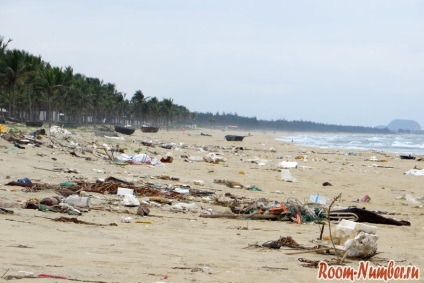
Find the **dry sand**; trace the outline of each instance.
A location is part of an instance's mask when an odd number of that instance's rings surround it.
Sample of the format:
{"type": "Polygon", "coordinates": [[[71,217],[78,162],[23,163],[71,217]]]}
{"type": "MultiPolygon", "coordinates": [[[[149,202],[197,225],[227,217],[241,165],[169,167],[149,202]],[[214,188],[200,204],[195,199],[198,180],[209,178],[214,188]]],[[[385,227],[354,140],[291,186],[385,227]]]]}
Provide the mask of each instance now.
{"type": "MultiPolygon", "coordinates": [[[[297,224],[286,221],[250,220],[200,218],[200,211],[172,212],[163,207],[150,207],[151,216],[143,217],[135,215],[136,208],[124,208],[119,203],[120,197],[93,193],[92,206],[97,208],[78,216],[79,220],[106,225],[100,226],[55,222],[50,219],[69,215],[21,208],[29,198],[41,198],[56,195],[55,190],[44,190],[37,192],[24,192],[23,188],[4,184],[26,177],[37,183],[57,184],[61,182],[82,179],[91,182],[111,176],[140,184],[151,182],[158,185],[186,184],[193,188],[214,191],[218,195],[229,193],[254,200],[262,198],[284,202],[289,198],[296,198],[302,202],[314,193],[333,198],[342,192],[342,200],[335,204],[344,207],[354,205],[368,209],[397,213],[388,217],[410,221],[412,226],[398,226],[371,224],[378,227],[378,254],[370,260],[375,264],[386,265],[390,259],[401,265],[413,265],[422,269],[424,258],[424,206],[395,198],[409,193],[416,197],[423,197],[423,177],[403,174],[415,166],[422,168],[424,163],[413,160],[401,160],[397,155],[370,151],[356,151],[354,156],[343,150],[306,148],[275,140],[285,133],[255,132],[241,142],[228,142],[223,137],[231,132],[203,130],[170,131],[162,130],[155,134],[147,134],[137,130],[133,136],[125,136],[125,141],[112,141],[88,131],[76,131],[69,139],[80,145],[89,145],[93,140],[100,144],[118,145],[131,155],[140,147],[142,152],[158,158],[172,152],[174,160],[162,167],[128,165],[120,166],[88,153],[82,156],[92,157],[91,161],[71,156],[66,139],[56,148],[27,146],[17,151],[11,143],[0,138],[0,207],[9,207],[15,214],[0,214],[1,255],[0,260],[0,282],[5,282],[8,275],[25,275],[21,271],[59,275],[88,282],[317,282],[317,269],[302,267],[299,258],[314,260],[329,260],[335,256],[313,253],[286,255],[293,249],[248,249],[248,245],[259,244],[285,236],[292,236],[300,245],[315,246],[311,241],[319,238],[320,226],[316,224],[297,224]],[[299,183],[283,182],[277,166],[282,160],[297,161],[300,167],[289,170],[299,183]],[[190,162],[180,156],[204,156],[214,148],[228,161],[215,164],[203,162],[190,162]],[[214,183],[214,179],[225,179],[259,187],[263,191],[253,191],[231,188],[214,183]],[[171,149],[145,147],[140,142],[151,140],[177,144],[171,149]],[[48,171],[39,168],[50,169],[59,168],[78,169],[79,174],[48,171]],[[367,194],[372,198],[368,203],[353,202],[367,194]],[[163,180],[154,177],[163,175],[175,177],[180,181],[163,180]],[[121,217],[133,217],[132,223],[121,223],[121,217]],[[204,186],[193,184],[194,179],[204,181],[204,186]],[[373,156],[388,162],[368,161],[373,156]],[[300,155],[308,156],[304,160],[294,158],[300,155]],[[323,182],[329,182],[334,186],[322,186],[323,182]],[[114,222],[118,226],[107,226],[114,222]],[[138,224],[136,220],[147,222],[138,224]],[[203,136],[201,132],[212,135],[203,136]]],[[[225,207],[214,205],[206,201],[200,203],[197,199],[189,201],[206,210],[225,211],[225,207]]],[[[24,278],[17,282],[64,282],[64,279],[35,279],[24,278]]],[[[357,268],[359,260],[349,260],[347,265],[357,268]]],[[[42,141],[47,145],[51,142],[45,137],[42,141]]],[[[248,133],[235,132],[241,136],[248,133]]]]}

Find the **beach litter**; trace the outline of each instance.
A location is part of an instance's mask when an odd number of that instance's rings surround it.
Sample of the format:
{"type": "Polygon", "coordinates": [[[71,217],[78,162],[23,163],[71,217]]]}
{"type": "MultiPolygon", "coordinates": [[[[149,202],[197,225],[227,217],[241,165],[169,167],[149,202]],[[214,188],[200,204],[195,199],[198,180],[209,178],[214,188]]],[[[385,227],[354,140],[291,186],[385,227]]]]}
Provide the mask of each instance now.
{"type": "Polygon", "coordinates": [[[311,203],[315,203],[325,205],[327,204],[327,197],[318,195],[319,194],[311,194],[309,197],[309,198],[308,202],[311,203]]]}
{"type": "Polygon", "coordinates": [[[121,220],[122,223],[131,223],[133,219],[132,217],[122,217],[121,220]]]}
{"type": "Polygon", "coordinates": [[[295,183],[299,181],[298,180],[292,176],[291,172],[287,169],[282,169],[281,172],[281,179],[286,182],[291,182],[295,183]]]}
{"type": "Polygon", "coordinates": [[[52,126],[49,131],[50,135],[56,136],[59,137],[67,137],[72,135],[73,134],[69,131],[58,126],[52,126]]]}
{"type": "Polygon", "coordinates": [[[298,163],[296,162],[282,161],[278,164],[278,168],[287,169],[293,168],[297,168],[298,167],[298,163]]]}
{"type": "Polygon", "coordinates": [[[134,195],[134,191],[135,190],[126,188],[118,187],[117,194],[119,196],[124,196],[128,194],[133,195],[134,195]]]}
{"type": "Polygon", "coordinates": [[[403,174],[408,175],[423,176],[424,176],[424,169],[419,170],[417,169],[411,169],[407,171],[403,174]]]}
{"type": "Polygon", "coordinates": [[[396,198],[396,199],[403,200],[405,200],[414,204],[420,204],[423,202],[419,201],[422,199],[413,196],[410,194],[403,194],[405,195],[401,195],[397,197],[396,198]]]}
{"type": "Polygon", "coordinates": [[[368,225],[362,223],[358,223],[348,220],[343,219],[336,227],[332,235],[332,240],[333,244],[337,245],[341,245],[347,252],[347,257],[360,258],[369,258],[376,254],[377,250],[377,244],[378,236],[376,235],[377,227],[368,225]]]}
{"type": "Polygon", "coordinates": [[[123,199],[122,201],[122,205],[125,206],[131,207],[138,206],[140,205],[140,201],[132,194],[125,194],[123,199]]]}

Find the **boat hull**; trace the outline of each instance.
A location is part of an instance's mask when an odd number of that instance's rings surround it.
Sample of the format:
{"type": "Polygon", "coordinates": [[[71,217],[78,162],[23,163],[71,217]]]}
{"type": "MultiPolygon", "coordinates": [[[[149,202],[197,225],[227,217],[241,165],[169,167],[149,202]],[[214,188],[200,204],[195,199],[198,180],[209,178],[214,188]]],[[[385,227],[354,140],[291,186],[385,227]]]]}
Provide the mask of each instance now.
{"type": "Polygon", "coordinates": [[[227,141],[243,141],[244,137],[245,136],[231,135],[226,135],[225,138],[227,141]]]}
{"type": "Polygon", "coordinates": [[[159,129],[158,127],[144,126],[140,128],[142,132],[147,133],[157,133],[159,129]]]}
{"type": "Polygon", "coordinates": [[[116,125],[115,127],[115,131],[122,134],[128,135],[132,135],[135,131],[136,129],[131,127],[127,127],[121,126],[116,125]]]}
{"type": "Polygon", "coordinates": [[[28,127],[42,127],[44,123],[43,121],[28,121],[24,123],[26,124],[25,125],[28,127]]]}

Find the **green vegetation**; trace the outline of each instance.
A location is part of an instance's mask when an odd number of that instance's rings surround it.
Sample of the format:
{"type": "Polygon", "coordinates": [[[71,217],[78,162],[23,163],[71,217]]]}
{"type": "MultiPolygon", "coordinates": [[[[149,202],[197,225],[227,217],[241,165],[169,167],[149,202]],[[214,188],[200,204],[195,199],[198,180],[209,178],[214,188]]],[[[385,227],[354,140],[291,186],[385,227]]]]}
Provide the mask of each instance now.
{"type": "Polygon", "coordinates": [[[218,114],[191,112],[185,107],[174,103],[173,98],[165,98],[161,100],[153,96],[145,96],[141,90],[136,90],[131,99],[126,99],[126,94],[118,91],[113,83],[104,82],[98,78],[87,77],[83,74],[74,73],[72,67],[56,67],[45,61],[39,56],[35,56],[23,50],[9,49],[10,40],[6,40],[0,35],[0,111],[4,109],[7,119],[19,121],[37,121],[41,119],[51,124],[58,121],[65,122],[77,122],[81,124],[97,124],[101,123],[118,124],[128,123],[137,126],[145,124],[169,128],[170,126],[179,127],[196,124],[205,127],[217,128],[229,125],[236,125],[242,129],[260,129],[290,131],[356,132],[371,133],[389,133],[387,129],[334,125],[329,125],[304,121],[289,121],[283,120],[269,121],[259,120],[255,118],[241,117],[236,114],[226,113],[218,114]]]}

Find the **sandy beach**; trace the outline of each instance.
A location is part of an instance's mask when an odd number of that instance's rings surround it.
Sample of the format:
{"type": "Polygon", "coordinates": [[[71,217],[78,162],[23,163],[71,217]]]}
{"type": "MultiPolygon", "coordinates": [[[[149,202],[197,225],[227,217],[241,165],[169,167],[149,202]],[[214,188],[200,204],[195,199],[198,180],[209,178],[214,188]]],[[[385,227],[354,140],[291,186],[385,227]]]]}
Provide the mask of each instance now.
{"type": "MultiPolygon", "coordinates": [[[[142,133],[139,129],[131,136],[118,135],[125,140],[110,139],[95,135],[92,129],[72,130],[71,136],[41,137],[41,146],[25,145],[25,149],[16,149],[11,142],[0,137],[0,207],[14,212],[0,214],[0,234],[2,255],[0,259],[0,283],[15,279],[19,282],[63,282],[71,280],[85,282],[317,282],[318,269],[303,267],[301,259],[314,261],[331,260],[335,255],[315,253],[286,255],[299,250],[286,247],[275,249],[253,247],[289,235],[299,244],[308,247],[316,246],[312,241],[319,238],[321,226],[313,223],[299,224],[292,221],[255,220],[199,217],[203,213],[222,213],[231,211],[224,205],[218,205],[213,199],[231,200],[231,196],[252,202],[261,198],[283,202],[293,198],[303,203],[313,194],[325,195],[330,201],[341,193],[341,199],[333,205],[340,207],[354,206],[382,212],[383,216],[411,222],[410,226],[368,224],[377,227],[378,253],[368,261],[375,266],[386,266],[391,259],[403,266],[424,267],[424,233],[423,176],[405,175],[407,170],[424,168],[424,162],[416,160],[402,160],[395,154],[371,151],[355,151],[309,148],[275,140],[285,133],[269,132],[234,132],[203,129],[178,131],[161,129],[158,133],[142,133]],[[137,196],[139,201],[144,202],[150,211],[148,216],[136,215],[137,207],[126,207],[121,204],[122,196],[90,192],[91,209],[77,216],[56,212],[24,208],[29,199],[59,196],[55,189],[29,190],[25,187],[5,185],[26,177],[34,183],[57,186],[61,183],[82,181],[92,183],[112,176],[138,186],[171,187],[176,186],[215,193],[207,196],[189,196],[184,199],[170,199],[171,205],[149,202],[149,197],[137,196]],[[164,163],[160,166],[112,164],[105,156],[104,145],[120,147],[127,154],[144,153],[159,160],[168,155],[173,157],[172,163],[164,163]],[[284,182],[278,164],[282,161],[298,162],[298,167],[289,170],[297,182],[284,182]],[[224,135],[233,134],[248,136],[240,142],[225,141],[224,135]],[[202,159],[211,152],[224,160],[210,164],[202,159]],[[87,223],[60,222],[52,220],[61,217],[74,217],[87,223]],[[240,183],[242,187],[233,189],[215,181],[226,180],[240,183]],[[41,274],[60,276],[65,278],[29,278],[41,274]],[[180,211],[174,207],[179,203],[187,203],[189,208],[180,211]],[[416,203],[401,198],[406,195],[414,196],[416,203]],[[356,202],[366,195],[370,196],[370,202],[356,202]],[[131,223],[120,222],[124,217],[132,217],[131,223]],[[261,190],[248,190],[249,185],[261,190]],[[327,181],[333,186],[322,186],[327,181]],[[98,151],[92,151],[95,143],[98,151]]],[[[357,269],[360,260],[347,258],[346,264],[357,269]]],[[[19,127],[25,134],[35,129],[19,127]]],[[[326,226],[324,236],[330,235],[326,226]]],[[[419,282],[424,282],[422,273],[419,282]]]]}

